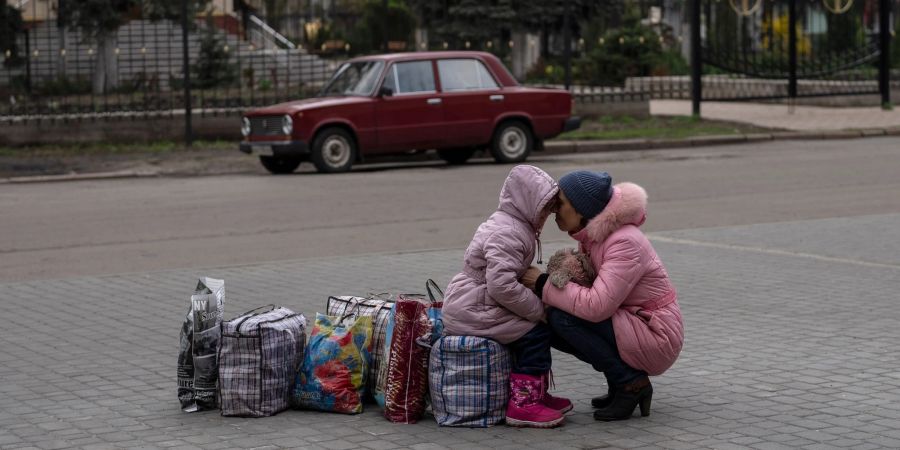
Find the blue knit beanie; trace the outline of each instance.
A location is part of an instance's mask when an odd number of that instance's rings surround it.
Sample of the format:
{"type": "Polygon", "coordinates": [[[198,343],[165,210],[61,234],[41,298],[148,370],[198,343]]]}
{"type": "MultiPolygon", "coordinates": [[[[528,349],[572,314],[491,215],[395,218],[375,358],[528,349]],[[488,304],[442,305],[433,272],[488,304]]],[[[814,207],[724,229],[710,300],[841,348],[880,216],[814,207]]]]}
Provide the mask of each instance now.
{"type": "Polygon", "coordinates": [[[563,176],[558,183],[559,187],[563,192],[576,211],[586,219],[590,220],[600,213],[605,207],[611,198],[613,190],[611,176],[606,172],[574,171],[563,176]]]}

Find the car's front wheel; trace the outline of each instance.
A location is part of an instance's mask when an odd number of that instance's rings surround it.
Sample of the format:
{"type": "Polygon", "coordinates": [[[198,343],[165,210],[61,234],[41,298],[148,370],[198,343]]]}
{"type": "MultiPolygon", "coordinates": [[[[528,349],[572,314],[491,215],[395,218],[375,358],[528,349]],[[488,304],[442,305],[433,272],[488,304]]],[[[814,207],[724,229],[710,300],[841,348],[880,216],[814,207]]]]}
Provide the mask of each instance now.
{"type": "Polygon", "coordinates": [[[350,170],[353,163],[356,158],[357,152],[356,144],[352,135],[347,131],[341,128],[333,127],[321,131],[316,137],[313,142],[311,156],[311,160],[319,172],[326,173],[344,172],[350,170]]]}
{"type": "Polygon", "coordinates": [[[288,174],[293,173],[302,162],[302,158],[296,157],[259,156],[260,161],[264,167],[272,174],[288,174]]]}
{"type": "Polygon", "coordinates": [[[449,149],[437,149],[438,156],[443,160],[452,165],[458,165],[463,164],[469,160],[472,157],[476,150],[475,148],[451,148],[449,149]]]}
{"type": "Polygon", "coordinates": [[[491,153],[495,160],[500,163],[515,163],[524,161],[532,151],[534,144],[534,138],[529,127],[523,122],[517,120],[513,120],[502,123],[495,131],[491,147],[491,153]]]}

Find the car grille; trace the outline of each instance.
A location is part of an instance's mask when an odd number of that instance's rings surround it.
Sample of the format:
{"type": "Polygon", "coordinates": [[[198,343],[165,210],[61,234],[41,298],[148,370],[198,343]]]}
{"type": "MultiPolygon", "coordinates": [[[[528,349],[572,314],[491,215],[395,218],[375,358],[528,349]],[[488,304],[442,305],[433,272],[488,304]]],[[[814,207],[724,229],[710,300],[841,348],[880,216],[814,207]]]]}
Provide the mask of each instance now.
{"type": "Polygon", "coordinates": [[[283,135],[282,126],[282,116],[260,116],[250,117],[251,129],[251,135],[283,135]]]}

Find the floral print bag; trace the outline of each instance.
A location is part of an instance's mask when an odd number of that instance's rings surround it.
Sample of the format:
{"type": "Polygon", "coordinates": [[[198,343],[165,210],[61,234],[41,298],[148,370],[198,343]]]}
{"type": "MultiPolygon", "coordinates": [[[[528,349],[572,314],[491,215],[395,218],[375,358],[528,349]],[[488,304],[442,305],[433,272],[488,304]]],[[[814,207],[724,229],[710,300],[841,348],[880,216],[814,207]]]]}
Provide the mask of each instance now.
{"type": "Polygon", "coordinates": [[[372,331],[372,317],[359,315],[351,311],[343,316],[328,316],[317,312],[302,366],[297,375],[294,390],[294,402],[296,407],[300,408],[349,414],[357,414],[363,411],[362,395],[365,391],[367,365],[370,358],[372,331]]]}

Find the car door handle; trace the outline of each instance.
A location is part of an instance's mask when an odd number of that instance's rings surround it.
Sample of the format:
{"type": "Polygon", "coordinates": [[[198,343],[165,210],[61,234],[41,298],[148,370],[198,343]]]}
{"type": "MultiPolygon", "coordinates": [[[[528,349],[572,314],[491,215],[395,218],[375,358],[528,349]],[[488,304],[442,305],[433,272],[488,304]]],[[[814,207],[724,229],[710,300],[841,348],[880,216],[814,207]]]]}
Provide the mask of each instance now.
{"type": "Polygon", "coordinates": [[[439,98],[430,98],[432,99],[427,99],[427,104],[432,105],[437,105],[442,103],[442,100],[439,98]]]}
{"type": "Polygon", "coordinates": [[[502,95],[492,95],[489,97],[491,101],[496,102],[500,102],[504,100],[504,96],[502,95]]]}

